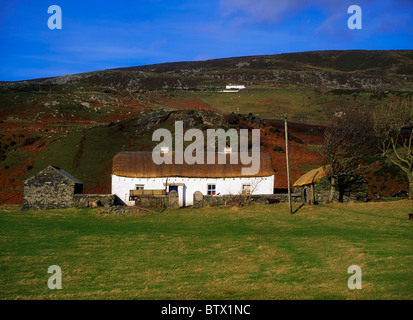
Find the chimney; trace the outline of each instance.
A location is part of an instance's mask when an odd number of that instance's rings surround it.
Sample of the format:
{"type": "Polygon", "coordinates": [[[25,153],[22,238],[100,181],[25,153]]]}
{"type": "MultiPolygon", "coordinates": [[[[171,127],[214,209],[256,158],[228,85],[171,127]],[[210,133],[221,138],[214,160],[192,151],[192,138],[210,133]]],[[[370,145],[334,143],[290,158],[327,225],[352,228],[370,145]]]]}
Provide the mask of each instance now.
{"type": "Polygon", "coordinates": [[[224,153],[227,154],[233,153],[232,152],[232,148],[227,145],[224,149],[224,153]]]}

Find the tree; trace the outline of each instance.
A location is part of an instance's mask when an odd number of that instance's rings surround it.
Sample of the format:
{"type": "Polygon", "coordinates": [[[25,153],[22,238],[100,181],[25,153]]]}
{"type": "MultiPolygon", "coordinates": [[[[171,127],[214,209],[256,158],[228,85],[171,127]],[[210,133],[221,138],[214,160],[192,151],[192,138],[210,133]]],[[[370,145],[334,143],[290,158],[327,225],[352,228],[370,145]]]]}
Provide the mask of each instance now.
{"type": "Polygon", "coordinates": [[[380,152],[385,159],[392,164],[398,167],[406,174],[409,185],[409,200],[413,199],[413,118],[413,107],[410,99],[401,101],[393,102],[383,106],[377,107],[374,116],[374,126],[375,132],[378,138],[380,152]]]}
{"type": "Polygon", "coordinates": [[[324,139],[324,144],[321,150],[325,162],[324,165],[329,165],[330,194],[329,201],[333,201],[337,189],[339,202],[343,202],[344,196],[347,193],[361,191],[365,181],[361,176],[369,171],[370,160],[377,152],[376,136],[373,129],[374,125],[371,113],[364,112],[361,107],[356,106],[354,107],[341,108],[333,112],[329,118],[329,124],[325,130],[324,139]]]}
{"type": "Polygon", "coordinates": [[[229,191],[229,200],[225,203],[231,206],[235,206],[240,207],[251,204],[253,200],[253,196],[256,190],[257,190],[264,179],[260,178],[253,181],[252,182],[251,180],[249,184],[245,185],[247,188],[240,190],[237,195],[232,195],[229,191]]]}

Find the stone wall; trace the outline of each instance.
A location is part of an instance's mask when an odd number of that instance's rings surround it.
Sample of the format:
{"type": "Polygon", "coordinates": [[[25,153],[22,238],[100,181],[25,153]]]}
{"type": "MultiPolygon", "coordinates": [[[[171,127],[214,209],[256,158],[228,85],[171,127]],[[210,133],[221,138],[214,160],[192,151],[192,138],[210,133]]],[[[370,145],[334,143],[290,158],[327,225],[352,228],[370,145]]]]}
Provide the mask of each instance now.
{"type": "Polygon", "coordinates": [[[24,182],[23,195],[23,210],[55,209],[58,208],[68,208],[73,207],[75,190],[81,189],[81,185],[78,185],[69,179],[63,176],[53,168],[49,167],[24,182]]]}
{"type": "MultiPolygon", "coordinates": [[[[209,207],[220,206],[245,205],[251,203],[255,203],[268,204],[282,202],[288,202],[288,194],[279,194],[257,195],[225,195],[221,196],[203,195],[199,193],[195,193],[194,196],[193,207],[202,207],[211,206],[209,207]]],[[[297,203],[302,201],[301,194],[292,194],[292,202],[297,203]]]]}
{"type": "MultiPolygon", "coordinates": [[[[197,208],[207,206],[228,206],[240,204],[245,205],[249,203],[261,203],[265,204],[281,202],[288,202],[288,194],[253,195],[249,196],[245,195],[225,195],[221,196],[203,195],[200,191],[196,191],[193,196],[193,203],[192,207],[197,208]]],[[[167,196],[153,198],[145,197],[137,201],[136,205],[143,207],[159,208],[164,206],[170,208],[179,208],[179,202],[178,193],[175,191],[171,191],[167,196]]],[[[301,194],[292,194],[292,201],[297,203],[302,201],[301,194]]]]}
{"type": "Polygon", "coordinates": [[[76,207],[90,207],[91,202],[96,202],[103,206],[112,206],[117,204],[116,201],[116,196],[112,194],[75,194],[74,197],[74,201],[73,206],[76,207]]]}
{"type": "Polygon", "coordinates": [[[177,191],[173,190],[168,195],[156,196],[144,195],[140,196],[136,196],[135,205],[140,207],[147,208],[162,208],[166,207],[175,208],[179,208],[179,196],[177,191]]]}

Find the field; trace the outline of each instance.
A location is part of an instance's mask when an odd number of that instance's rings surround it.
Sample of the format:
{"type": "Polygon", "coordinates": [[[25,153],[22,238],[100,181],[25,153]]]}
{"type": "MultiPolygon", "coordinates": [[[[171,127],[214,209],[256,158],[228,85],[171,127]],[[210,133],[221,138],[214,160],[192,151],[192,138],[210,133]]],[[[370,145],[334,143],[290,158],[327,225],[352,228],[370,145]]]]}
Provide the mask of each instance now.
{"type": "MultiPolygon", "coordinates": [[[[262,118],[281,120],[287,113],[290,120],[301,123],[323,125],[327,124],[327,114],[333,109],[341,106],[352,105],[358,103],[364,105],[367,110],[372,110],[379,105],[397,98],[396,94],[388,93],[382,96],[377,96],[372,93],[354,90],[332,90],[328,91],[289,89],[266,89],[259,88],[255,89],[248,89],[235,93],[187,92],[178,92],[174,93],[174,98],[178,103],[175,104],[180,106],[191,99],[198,99],[207,105],[224,113],[238,113],[246,115],[252,113],[262,118]]],[[[168,105],[172,105],[169,101],[168,105]]]]}
{"type": "Polygon", "coordinates": [[[0,299],[305,299],[413,299],[413,240],[412,235],[413,221],[408,220],[408,213],[413,212],[413,202],[405,200],[398,201],[306,206],[300,208],[295,204],[296,213],[289,216],[286,204],[260,205],[238,208],[170,209],[161,213],[135,213],[120,216],[101,214],[101,209],[76,209],[22,212],[17,205],[0,206],[1,240],[0,271],[0,299]],[[47,272],[49,265],[59,265],[62,270],[62,290],[49,290],[46,284],[50,276],[47,272]],[[346,271],[353,264],[362,268],[362,290],[350,290],[346,284],[350,275],[346,271]]]}

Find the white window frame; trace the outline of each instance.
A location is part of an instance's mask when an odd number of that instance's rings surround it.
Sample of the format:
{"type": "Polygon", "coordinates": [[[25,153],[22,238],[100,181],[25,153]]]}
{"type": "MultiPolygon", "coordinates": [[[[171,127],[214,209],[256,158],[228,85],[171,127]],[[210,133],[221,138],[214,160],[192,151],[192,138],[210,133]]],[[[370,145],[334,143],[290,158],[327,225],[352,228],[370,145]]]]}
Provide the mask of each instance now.
{"type": "Polygon", "coordinates": [[[217,191],[216,193],[216,184],[214,183],[209,183],[211,184],[207,184],[207,195],[216,195],[217,191]],[[212,194],[212,190],[214,190],[214,194],[212,194]],[[210,188],[211,185],[211,187],[214,186],[214,188],[210,188]]]}

